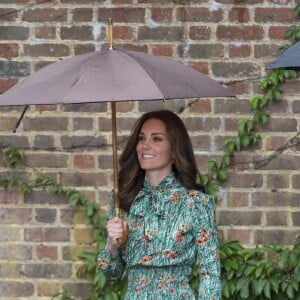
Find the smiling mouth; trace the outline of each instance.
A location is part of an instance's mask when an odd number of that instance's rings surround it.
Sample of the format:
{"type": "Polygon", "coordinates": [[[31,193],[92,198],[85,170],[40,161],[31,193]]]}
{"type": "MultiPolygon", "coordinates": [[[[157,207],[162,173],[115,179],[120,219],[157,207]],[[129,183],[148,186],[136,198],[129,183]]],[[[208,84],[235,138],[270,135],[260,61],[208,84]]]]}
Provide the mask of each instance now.
{"type": "Polygon", "coordinates": [[[142,158],[153,158],[156,156],[148,154],[144,154],[143,153],[142,158]]]}

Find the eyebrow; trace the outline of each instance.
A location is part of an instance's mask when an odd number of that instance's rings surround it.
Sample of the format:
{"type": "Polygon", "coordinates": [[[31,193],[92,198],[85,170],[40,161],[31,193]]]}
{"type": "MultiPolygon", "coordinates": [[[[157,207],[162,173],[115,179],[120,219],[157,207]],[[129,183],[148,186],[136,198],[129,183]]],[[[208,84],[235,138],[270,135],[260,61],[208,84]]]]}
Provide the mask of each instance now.
{"type": "MultiPolygon", "coordinates": [[[[166,134],[164,133],[151,133],[151,135],[159,135],[166,136],[166,134]]],[[[138,134],[143,134],[143,135],[146,133],[141,132],[138,134]]]]}

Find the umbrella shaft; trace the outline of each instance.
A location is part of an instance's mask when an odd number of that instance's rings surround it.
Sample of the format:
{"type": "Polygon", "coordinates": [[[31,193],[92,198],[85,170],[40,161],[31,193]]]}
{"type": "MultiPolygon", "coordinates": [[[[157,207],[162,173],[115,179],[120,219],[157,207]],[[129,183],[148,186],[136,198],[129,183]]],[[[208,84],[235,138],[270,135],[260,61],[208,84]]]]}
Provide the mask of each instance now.
{"type": "Polygon", "coordinates": [[[115,217],[120,217],[119,206],[119,195],[118,174],[118,165],[117,144],[117,136],[116,131],[117,133],[116,122],[116,106],[115,102],[111,102],[112,122],[112,138],[113,158],[113,166],[114,186],[114,207],[115,217]]]}

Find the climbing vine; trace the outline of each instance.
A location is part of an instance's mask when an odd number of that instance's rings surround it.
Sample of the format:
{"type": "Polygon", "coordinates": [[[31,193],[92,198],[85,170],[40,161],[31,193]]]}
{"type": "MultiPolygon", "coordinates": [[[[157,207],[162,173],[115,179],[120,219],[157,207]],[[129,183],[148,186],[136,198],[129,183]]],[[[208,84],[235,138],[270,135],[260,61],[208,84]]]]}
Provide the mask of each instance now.
{"type": "MultiPolygon", "coordinates": [[[[293,249],[283,248],[279,246],[246,249],[234,241],[222,241],[221,255],[223,286],[222,292],[225,299],[299,299],[300,281],[299,244],[295,245],[293,249]],[[273,254],[269,260],[266,254],[273,254]]],[[[207,174],[199,175],[198,180],[205,188],[206,192],[210,194],[216,194],[220,182],[226,182],[228,175],[228,171],[235,153],[244,150],[257,143],[258,138],[257,129],[266,126],[270,116],[267,108],[270,102],[280,101],[283,92],[282,85],[286,82],[297,78],[297,73],[293,70],[284,70],[280,69],[269,72],[261,81],[260,86],[263,95],[255,95],[250,100],[250,106],[253,111],[252,118],[239,120],[237,124],[237,136],[226,140],[224,144],[224,154],[218,159],[213,159],[208,162],[207,174]]],[[[16,175],[3,179],[0,184],[4,188],[18,188],[22,194],[30,193],[35,189],[44,189],[67,198],[71,206],[83,208],[85,212],[86,222],[91,229],[94,242],[98,251],[104,248],[106,240],[106,217],[99,213],[100,209],[99,204],[90,201],[83,195],[75,189],[70,187],[64,187],[40,172],[34,171],[30,179],[26,182],[16,175]]],[[[97,266],[97,253],[84,252],[79,257],[85,261],[82,271],[94,286],[94,290],[89,300],[103,299],[112,300],[123,299],[126,291],[126,274],[121,281],[115,282],[107,281],[97,266]]],[[[21,169],[24,165],[25,154],[23,150],[12,147],[0,147],[0,153],[8,167],[14,169],[21,169]]],[[[292,43],[281,47],[279,51],[283,51],[300,40],[300,26],[293,25],[287,29],[286,36],[292,43]]],[[[196,295],[197,291],[198,274],[196,264],[191,277],[191,285],[196,295]]],[[[70,300],[74,298],[67,291],[63,291],[53,296],[53,299],[70,300]]],[[[294,9],[296,17],[300,17],[300,0],[294,9]]]]}

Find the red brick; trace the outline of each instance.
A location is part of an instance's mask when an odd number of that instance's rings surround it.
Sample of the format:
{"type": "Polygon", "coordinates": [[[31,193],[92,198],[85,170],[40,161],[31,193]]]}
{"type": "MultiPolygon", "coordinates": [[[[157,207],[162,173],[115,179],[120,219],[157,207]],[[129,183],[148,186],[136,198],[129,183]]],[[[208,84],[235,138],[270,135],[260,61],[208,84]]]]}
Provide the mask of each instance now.
{"type": "Polygon", "coordinates": [[[259,65],[253,62],[225,62],[222,61],[218,62],[213,62],[211,66],[212,70],[212,74],[217,78],[219,77],[228,78],[228,77],[237,78],[241,81],[241,78],[256,78],[260,76],[260,70],[259,65]]]}
{"type": "Polygon", "coordinates": [[[189,105],[191,113],[204,114],[213,112],[212,111],[212,101],[209,99],[198,99],[200,100],[190,102],[189,105]]]}
{"type": "Polygon", "coordinates": [[[112,4],[132,4],[133,2],[133,0],[112,0],[112,4]]]}
{"type": "Polygon", "coordinates": [[[56,56],[57,57],[63,57],[68,56],[70,55],[70,51],[68,46],[64,44],[42,44],[40,45],[24,45],[24,51],[25,55],[31,56],[33,57],[37,57],[41,56],[50,57],[56,56]]]}
{"type": "Polygon", "coordinates": [[[55,39],[56,37],[56,28],[53,26],[41,26],[36,28],[35,33],[36,38],[43,39],[55,39]]]}
{"type": "MultiPolygon", "coordinates": [[[[4,93],[5,92],[16,84],[19,81],[16,79],[1,79],[0,82],[0,93],[4,93]]],[[[1,111],[1,107],[0,109],[1,111]]]]}
{"type": "Polygon", "coordinates": [[[229,82],[227,85],[227,87],[233,94],[234,95],[238,96],[241,95],[247,95],[250,93],[251,85],[252,84],[247,81],[237,81],[233,82],[229,82]]]}
{"type": "Polygon", "coordinates": [[[193,144],[193,149],[196,151],[207,151],[211,149],[212,145],[211,137],[208,135],[198,135],[194,136],[194,134],[191,138],[192,146],[193,144]]]}
{"type": "Polygon", "coordinates": [[[262,187],[263,182],[263,178],[262,175],[258,174],[250,173],[252,174],[242,173],[238,173],[234,174],[230,174],[230,175],[226,184],[236,188],[250,188],[248,187],[257,188],[262,187]]]}
{"type": "Polygon", "coordinates": [[[196,70],[200,72],[200,73],[207,74],[209,73],[209,67],[207,62],[191,62],[187,65],[190,67],[191,67],[196,70]]]}
{"type": "Polygon", "coordinates": [[[154,22],[161,23],[171,23],[172,21],[172,9],[170,8],[152,8],[151,11],[151,18],[154,22]]]}
{"type": "Polygon", "coordinates": [[[289,206],[298,208],[300,204],[299,194],[290,192],[256,192],[251,195],[252,199],[252,203],[253,207],[270,207],[274,208],[281,207],[287,207],[289,206]]]}
{"type": "Polygon", "coordinates": [[[195,40],[207,40],[210,38],[211,32],[211,28],[210,28],[207,26],[191,26],[190,29],[189,35],[190,39],[195,40]]]}
{"type": "Polygon", "coordinates": [[[242,44],[238,45],[230,45],[229,48],[229,57],[239,57],[243,58],[248,57],[251,55],[251,46],[249,45],[242,44]]]}
{"type": "Polygon", "coordinates": [[[68,166],[68,155],[64,154],[56,154],[50,153],[52,154],[45,153],[47,154],[41,153],[34,154],[36,153],[32,154],[28,154],[26,157],[26,164],[30,167],[34,167],[32,168],[38,167],[42,167],[47,168],[45,167],[52,168],[63,168],[68,166]]]}
{"type": "Polygon", "coordinates": [[[235,240],[244,245],[247,244],[251,244],[251,232],[250,230],[240,229],[229,229],[227,238],[231,240],[235,240]]]}
{"type": "Polygon", "coordinates": [[[74,130],[92,130],[93,126],[93,119],[91,118],[87,118],[79,117],[77,118],[73,118],[73,126],[74,130]]]}
{"type": "Polygon", "coordinates": [[[78,55],[87,53],[92,52],[96,51],[95,50],[95,45],[93,44],[74,44],[74,55],[78,55]]]}
{"type": "Polygon", "coordinates": [[[292,118],[294,117],[288,118],[283,118],[285,119],[278,118],[272,117],[274,118],[271,118],[264,129],[265,132],[272,132],[276,131],[283,132],[297,132],[297,118],[292,118]]]}
{"type": "Polygon", "coordinates": [[[223,15],[224,11],[220,8],[213,10],[207,9],[209,8],[199,7],[180,7],[176,9],[176,17],[178,21],[185,22],[208,22],[217,23],[223,20],[223,15]]]}
{"type": "Polygon", "coordinates": [[[0,218],[1,220],[1,224],[19,224],[30,223],[32,219],[32,209],[20,208],[2,208],[1,210],[1,214],[0,218]]]}
{"type": "MultiPolygon", "coordinates": [[[[244,5],[245,3],[245,1],[243,0],[218,0],[218,3],[227,4],[233,4],[237,5],[239,4],[244,5]]],[[[249,5],[262,3],[265,1],[263,0],[247,0],[247,4],[249,5]]]]}
{"type": "Polygon", "coordinates": [[[270,58],[272,59],[279,55],[279,48],[277,44],[272,44],[268,43],[268,44],[255,45],[254,48],[254,57],[257,58],[270,58]]]}
{"type": "Polygon", "coordinates": [[[266,150],[274,150],[278,149],[282,147],[287,143],[289,138],[286,136],[267,136],[266,139],[266,150]]]}
{"type": "Polygon", "coordinates": [[[180,56],[182,57],[187,56],[193,59],[197,59],[218,58],[222,58],[225,56],[225,52],[224,45],[220,44],[204,44],[200,43],[202,44],[192,44],[190,45],[186,48],[179,47],[178,50],[180,56]]]}
{"type": "Polygon", "coordinates": [[[300,190],[300,175],[293,175],[292,178],[292,188],[296,190],[298,190],[296,189],[300,190]]]}
{"type": "Polygon", "coordinates": [[[145,13],[145,9],[143,8],[135,8],[128,6],[130,7],[120,8],[113,8],[108,10],[107,8],[102,8],[98,9],[98,21],[105,22],[107,22],[108,18],[112,18],[114,23],[143,23],[144,21],[145,13]]]}
{"type": "Polygon", "coordinates": [[[17,57],[19,54],[19,49],[18,44],[14,43],[11,43],[7,44],[0,44],[0,57],[6,58],[8,59],[12,59],[13,57],[17,57]]]}
{"type": "Polygon", "coordinates": [[[297,240],[297,236],[300,232],[297,230],[277,229],[275,230],[270,229],[266,230],[255,230],[254,233],[254,244],[259,245],[272,245],[276,244],[283,245],[294,245],[295,241],[297,240]]]}
{"type": "Polygon", "coordinates": [[[262,223],[262,212],[260,211],[248,211],[236,210],[232,211],[222,210],[218,209],[218,224],[222,226],[231,226],[235,225],[240,226],[261,225],[262,223]]]}
{"type": "Polygon", "coordinates": [[[158,44],[160,45],[153,45],[152,50],[153,54],[157,56],[173,57],[173,46],[171,45],[164,45],[158,44]]]}
{"type": "Polygon", "coordinates": [[[288,226],[288,212],[286,211],[269,211],[267,212],[266,213],[266,225],[269,226],[288,226]]]}
{"type": "MultiPolygon", "coordinates": [[[[62,0],[59,2],[67,4],[81,4],[79,5],[86,4],[90,4],[97,5],[101,4],[106,1],[104,0],[62,0]]],[[[39,0],[42,1],[46,1],[44,0],[39,0]]]]}
{"type": "Polygon", "coordinates": [[[292,212],[292,221],[294,226],[300,226],[300,212],[292,212]]]}
{"type": "Polygon", "coordinates": [[[77,172],[65,173],[63,172],[61,175],[61,183],[64,185],[81,187],[79,186],[90,186],[95,187],[101,185],[105,186],[108,182],[108,175],[104,174],[90,172],[86,173],[82,172],[79,172],[75,171],[77,172]]]}
{"type": "Polygon", "coordinates": [[[291,8],[274,8],[276,7],[269,8],[265,8],[259,7],[254,10],[254,20],[257,22],[261,22],[265,23],[272,22],[272,23],[277,22],[283,23],[286,22],[290,24],[292,21],[296,21],[296,20],[293,14],[293,9],[291,8]]]}
{"type": "Polygon", "coordinates": [[[79,154],[74,156],[74,163],[73,163],[75,168],[84,169],[88,169],[97,167],[95,165],[95,158],[93,155],[89,155],[79,154]]]}
{"type": "Polygon", "coordinates": [[[2,22],[7,21],[11,22],[16,20],[18,16],[18,11],[16,9],[10,8],[0,8],[0,21],[2,22]]]}
{"type": "Polygon", "coordinates": [[[244,192],[230,192],[228,195],[228,197],[227,202],[229,207],[248,207],[249,205],[249,194],[244,192]]]}
{"type": "Polygon", "coordinates": [[[184,32],[182,27],[180,26],[162,26],[154,27],[142,26],[138,28],[138,39],[143,40],[165,41],[172,42],[179,41],[183,38],[184,32]]]}
{"type": "Polygon", "coordinates": [[[10,281],[6,280],[5,283],[5,288],[2,288],[1,291],[1,297],[3,297],[7,299],[11,297],[25,297],[32,298],[34,295],[34,285],[27,280],[24,282],[15,282],[12,280],[10,281]]]}
{"type": "Polygon", "coordinates": [[[267,184],[268,188],[275,190],[289,187],[289,174],[268,174],[267,177],[267,184]]]}
{"type": "Polygon", "coordinates": [[[36,247],[37,258],[40,260],[45,260],[43,261],[52,260],[53,261],[58,260],[58,248],[55,246],[51,246],[41,245],[36,247]]]}
{"type": "Polygon", "coordinates": [[[0,126],[1,130],[6,131],[12,131],[12,129],[14,129],[17,123],[18,119],[15,117],[2,117],[4,118],[0,119],[0,126]]]}
{"type": "Polygon", "coordinates": [[[232,22],[246,23],[249,22],[250,18],[250,13],[248,8],[244,7],[233,7],[229,12],[229,21],[232,22]]]}
{"type": "MultiPolygon", "coordinates": [[[[60,36],[62,40],[74,40],[85,41],[94,40],[93,30],[93,26],[74,26],[70,27],[62,27],[60,31],[60,36]]],[[[100,31],[100,35],[95,38],[95,39],[100,40],[104,38],[105,34],[103,31],[100,31]]]]}
{"type": "Polygon", "coordinates": [[[73,21],[76,22],[91,22],[93,18],[93,9],[91,8],[78,8],[73,10],[73,21]]]}
{"type": "Polygon", "coordinates": [[[38,281],[37,284],[37,290],[38,296],[45,297],[52,297],[60,292],[61,292],[61,282],[40,281],[38,281]]]}
{"type": "Polygon", "coordinates": [[[22,17],[23,21],[30,22],[42,22],[40,23],[47,22],[63,22],[67,21],[67,10],[65,9],[59,9],[45,8],[43,9],[37,8],[33,9],[28,9],[24,11],[22,17]]]}
{"type": "Polygon", "coordinates": [[[115,40],[129,40],[133,39],[133,31],[132,27],[126,26],[119,26],[115,25],[113,28],[113,36],[115,40]]]}
{"type": "Polygon", "coordinates": [[[270,26],[268,36],[269,34],[270,39],[277,40],[286,40],[286,36],[285,36],[287,29],[287,27],[285,26],[270,26]]]}
{"type": "Polygon", "coordinates": [[[22,197],[19,191],[20,190],[4,189],[5,190],[0,189],[0,204],[8,204],[12,205],[20,203],[22,199],[22,197]]]}
{"type": "Polygon", "coordinates": [[[260,26],[238,26],[218,25],[216,34],[218,39],[243,40],[261,40],[263,37],[263,28],[260,26]]]}

